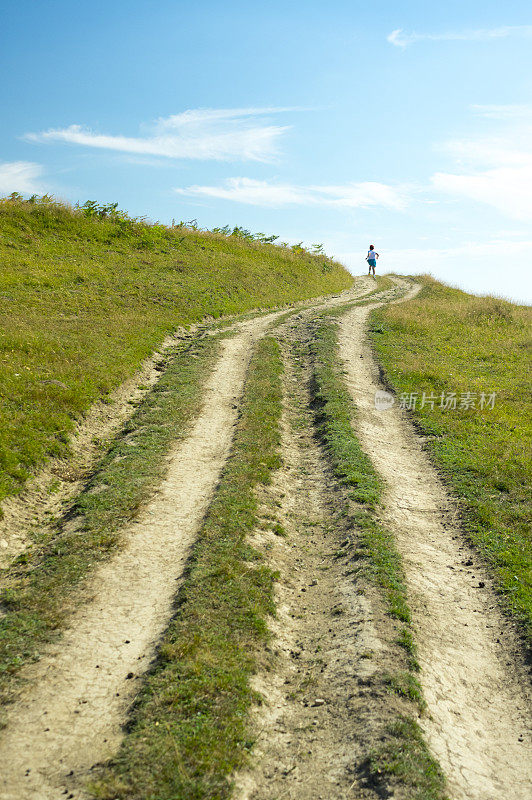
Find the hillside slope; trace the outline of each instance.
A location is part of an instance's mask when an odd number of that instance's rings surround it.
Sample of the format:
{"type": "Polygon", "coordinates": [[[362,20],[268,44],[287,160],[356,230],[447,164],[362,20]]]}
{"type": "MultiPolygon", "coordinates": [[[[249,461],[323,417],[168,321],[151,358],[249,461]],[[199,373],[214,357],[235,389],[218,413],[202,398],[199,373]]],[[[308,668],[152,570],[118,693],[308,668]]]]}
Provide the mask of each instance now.
{"type": "Polygon", "coordinates": [[[115,211],[104,217],[90,216],[54,202],[28,202],[5,200],[0,203],[0,398],[0,500],[18,492],[31,471],[49,455],[66,453],[73,422],[95,401],[130,376],[170,331],[206,317],[240,313],[259,307],[270,307],[345,289],[353,283],[350,274],[339,264],[297,248],[279,246],[246,238],[246,233],[206,232],[182,225],[173,228],[146,224],[115,211]]]}

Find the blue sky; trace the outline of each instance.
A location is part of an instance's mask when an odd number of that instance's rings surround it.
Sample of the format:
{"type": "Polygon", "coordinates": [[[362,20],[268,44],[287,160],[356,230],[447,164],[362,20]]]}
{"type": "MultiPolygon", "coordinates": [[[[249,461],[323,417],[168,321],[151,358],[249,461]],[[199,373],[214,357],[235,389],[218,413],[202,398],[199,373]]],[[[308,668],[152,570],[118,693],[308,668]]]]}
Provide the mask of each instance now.
{"type": "Polygon", "coordinates": [[[116,202],[130,213],[164,221],[197,218],[201,226],[232,224],[279,235],[285,241],[321,242],[357,275],[364,271],[368,243],[374,243],[381,256],[379,270],[409,273],[430,272],[467,290],[500,294],[525,302],[532,299],[532,10],[529,2],[425,2],[312,0],[236,2],[109,0],[74,4],[63,0],[2,0],[1,65],[0,194],[46,192],[73,202],[116,202]]]}

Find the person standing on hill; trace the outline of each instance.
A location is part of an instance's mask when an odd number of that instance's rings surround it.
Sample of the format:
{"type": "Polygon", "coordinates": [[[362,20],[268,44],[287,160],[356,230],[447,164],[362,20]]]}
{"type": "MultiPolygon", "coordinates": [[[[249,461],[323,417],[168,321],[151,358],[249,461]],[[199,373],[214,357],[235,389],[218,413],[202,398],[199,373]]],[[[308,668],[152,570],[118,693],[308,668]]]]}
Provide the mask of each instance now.
{"type": "Polygon", "coordinates": [[[375,277],[376,260],[379,258],[379,254],[374,250],[374,245],[370,245],[370,246],[366,260],[367,260],[369,267],[368,275],[372,274],[372,272],[375,277]]]}

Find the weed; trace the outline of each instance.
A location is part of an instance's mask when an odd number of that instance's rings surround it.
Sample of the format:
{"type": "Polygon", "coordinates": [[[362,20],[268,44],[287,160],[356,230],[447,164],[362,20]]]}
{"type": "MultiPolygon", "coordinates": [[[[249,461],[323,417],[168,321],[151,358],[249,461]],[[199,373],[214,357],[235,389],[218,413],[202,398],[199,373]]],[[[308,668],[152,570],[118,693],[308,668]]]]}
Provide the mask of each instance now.
{"type": "Polygon", "coordinates": [[[423,697],[421,686],[418,679],[409,671],[402,671],[384,676],[384,683],[388,686],[389,690],[399,695],[404,697],[413,702],[417,705],[420,711],[426,710],[426,704],[423,697]]]}
{"type": "Polygon", "coordinates": [[[407,653],[409,657],[409,668],[415,672],[420,671],[420,666],[417,657],[417,647],[411,629],[405,626],[401,630],[397,640],[397,642],[407,653]]]}
{"type": "Polygon", "coordinates": [[[371,781],[381,787],[383,777],[394,776],[408,792],[407,796],[409,800],[449,800],[444,788],[444,777],[440,767],[431,755],[424,741],[423,734],[418,724],[410,717],[402,717],[388,727],[387,736],[383,743],[373,751],[365,766],[371,781]]]}

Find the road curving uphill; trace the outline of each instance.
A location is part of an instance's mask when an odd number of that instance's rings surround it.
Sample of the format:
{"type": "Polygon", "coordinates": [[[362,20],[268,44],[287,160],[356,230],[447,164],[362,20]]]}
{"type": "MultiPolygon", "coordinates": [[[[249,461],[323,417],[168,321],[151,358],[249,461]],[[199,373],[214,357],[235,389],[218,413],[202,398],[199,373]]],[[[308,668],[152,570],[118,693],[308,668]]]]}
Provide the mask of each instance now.
{"type": "Polygon", "coordinates": [[[198,409],[185,436],[170,449],[165,476],[134,519],[120,531],[120,546],[87,573],[72,609],[63,617],[61,638],[42,646],[39,661],[22,665],[0,735],[1,800],[111,799],[148,800],[235,798],[239,800],[321,800],[396,798],[400,800],[526,800],[532,785],[529,699],[524,668],[507,635],[486,575],[481,588],[474,588],[462,562],[471,555],[453,518],[454,506],[420,447],[416,433],[398,411],[374,409],[379,374],[365,340],[366,315],[379,304],[403,301],[418,290],[412,282],[395,278],[377,284],[363,277],[350,290],[293,308],[226,324],[198,409]],[[254,418],[260,447],[261,424],[269,426],[268,439],[278,458],[260,463],[244,488],[255,498],[229,520],[231,562],[209,564],[205,525],[213,536],[213,511],[250,449],[249,393],[258,358],[277,359],[271,375],[280,376],[279,413],[266,420],[259,407],[254,418]],[[218,615],[225,642],[206,643],[200,659],[169,673],[172,657],[182,664],[218,615]],[[211,659],[226,646],[228,666],[213,690],[207,678],[222,666],[211,659]],[[209,615],[193,604],[201,593],[202,579],[213,593],[209,615]],[[193,642],[181,635],[179,626],[194,626],[193,642]],[[248,639],[239,638],[242,625],[254,628],[248,639]],[[275,343],[275,351],[256,349],[267,340],[275,343]],[[219,742],[234,741],[231,754],[219,742]]]}

